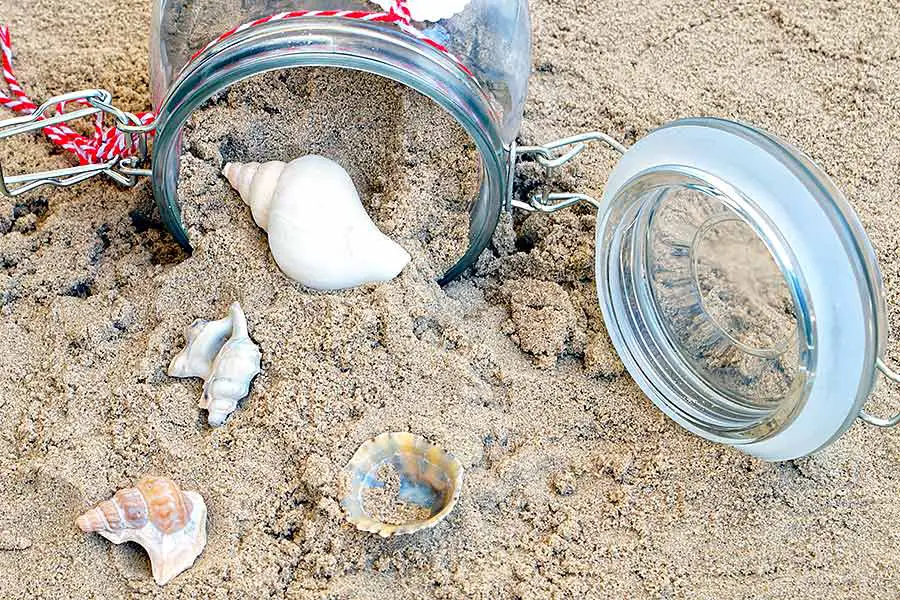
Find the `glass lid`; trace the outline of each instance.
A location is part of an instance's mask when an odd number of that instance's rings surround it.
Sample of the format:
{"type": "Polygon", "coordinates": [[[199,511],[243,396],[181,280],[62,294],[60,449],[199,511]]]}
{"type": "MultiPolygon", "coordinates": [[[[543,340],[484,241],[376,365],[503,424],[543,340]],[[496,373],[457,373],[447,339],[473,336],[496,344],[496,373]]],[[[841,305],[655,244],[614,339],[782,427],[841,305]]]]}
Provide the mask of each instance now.
{"type": "Polygon", "coordinates": [[[609,179],[597,223],[597,277],[599,296],[610,335],[628,369],[645,393],[675,421],[705,438],[738,446],[749,453],[775,461],[813,453],[843,433],[857,416],[874,383],[877,362],[885,337],[885,307],[874,253],[849,205],[823,172],[787,143],[749,126],[714,118],[678,121],[650,134],[626,152],[609,179]]]}

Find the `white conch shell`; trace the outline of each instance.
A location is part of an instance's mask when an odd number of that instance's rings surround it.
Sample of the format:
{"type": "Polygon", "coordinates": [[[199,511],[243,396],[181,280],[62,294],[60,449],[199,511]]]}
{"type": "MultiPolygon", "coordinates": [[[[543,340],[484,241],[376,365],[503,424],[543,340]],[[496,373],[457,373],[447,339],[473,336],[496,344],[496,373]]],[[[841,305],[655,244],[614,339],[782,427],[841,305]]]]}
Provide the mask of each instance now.
{"type": "Polygon", "coordinates": [[[210,371],[215,357],[222,348],[232,329],[232,322],[230,316],[216,321],[209,321],[202,319],[195,320],[185,331],[186,347],[173,358],[168,369],[168,375],[181,378],[196,377],[206,378],[210,371]]]}
{"type": "MultiPolygon", "coordinates": [[[[451,17],[460,12],[470,3],[470,0],[406,0],[405,5],[408,10],[413,21],[423,21],[436,22],[442,19],[451,17]]],[[[398,4],[397,0],[372,0],[384,10],[389,10],[398,4]]]]}
{"type": "Polygon", "coordinates": [[[258,347],[249,336],[246,318],[238,303],[233,303],[230,308],[231,336],[218,353],[206,378],[199,404],[200,408],[208,410],[208,423],[214,427],[221,426],[236,408],[239,400],[248,395],[251,381],[260,371],[261,354],[258,347]]]}
{"type": "Polygon", "coordinates": [[[278,162],[235,164],[226,164],[223,174],[251,208],[255,222],[268,232],[269,245],[278,267],[290,278],[308,287],[323,290],[336,290],[387,281],[397,276],[412,258],[402,247],[383,234],[372,221],[363,206],[350,176],[340,165],[324,157],[309,155],[286,164],[278,162]]]}
{"type": "Polygon", "coordinates": [[[207,509],[203,499],[197,492],[182,492],[174,482],[165,478],[143,477],[134,488],[119,490],[113,497],[78,517],[76,524],[84,533],[97,532],[112,543],[136,542],[146,550],[150,558],[153,575],[158,585],[162,586],[192,565],[205,547],[207,540],[206,524],[207,509]]]}

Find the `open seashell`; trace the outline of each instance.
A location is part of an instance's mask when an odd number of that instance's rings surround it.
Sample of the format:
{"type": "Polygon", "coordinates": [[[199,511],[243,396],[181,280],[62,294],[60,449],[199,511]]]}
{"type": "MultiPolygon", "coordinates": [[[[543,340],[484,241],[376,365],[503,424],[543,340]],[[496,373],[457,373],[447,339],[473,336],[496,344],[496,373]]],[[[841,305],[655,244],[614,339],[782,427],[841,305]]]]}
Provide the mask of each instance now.
{"type": "Polygon", "coordinates": [[[463,469],[459,461],[451,454],[433,445],[420,436],[403,432],[382,434],[366,442],[357,450],[344,469],[346,491],[341,503],[348,520],[360,530],[378,534],[383,537],[408,534],[433,527],[451,512],[457,501],[462,487],[463,469]]]}
{"type": "Polygon", "coordinates": [[[256,223],[268,233],[269,246],[280,269],[290,278],[308,287],[323,290],[338,290],[387,281],[397,276],[412,258],[401,246],[383,234],[372,221],[362,204],[351,178],[340,165],[324,157],[309,155],[286,164],[281,162],[253,163],[228,163],[222,173],[250,207],[256,223]]]}
{"type": "Polygon", "coordinates": [[[195,320],[185,331],[186,345],[184,349],[173,358],[168,369],[168,375],[181,378],[196,377],[206,378],[212,369],[212,365],[216,356],[222,348],[232,329],[232,320],[230,316],[216,321],[209,321],[202,319],[195,320]]]}
{"type": "Polygon", "coordinates": [[[213,427],[221,426],[236,408],[239,400],[248,395],[251,381],[260,371],[261,354],[258,347],[249,336],[246,318],[238,303],[233,303],[230,308],[231,335],[216,356],[205,382],[199,406],[209,411],[208,422],[213,427]]]}
{"type": "Polygon", "coordinates": [[[97,532],[112,543],[136,542],[146,550],[150,558],[153,576],[158,585],[163,586],[180,573],[192,566],[205,547],[207,540],[206,524],[207,510],[203,499],[197,492],[182,492],[178,486],[169,479],[153,477],[143,477],[135,487],[119,490],[114,496],[78,517],[76,524],[84,533],[97,532]]]}

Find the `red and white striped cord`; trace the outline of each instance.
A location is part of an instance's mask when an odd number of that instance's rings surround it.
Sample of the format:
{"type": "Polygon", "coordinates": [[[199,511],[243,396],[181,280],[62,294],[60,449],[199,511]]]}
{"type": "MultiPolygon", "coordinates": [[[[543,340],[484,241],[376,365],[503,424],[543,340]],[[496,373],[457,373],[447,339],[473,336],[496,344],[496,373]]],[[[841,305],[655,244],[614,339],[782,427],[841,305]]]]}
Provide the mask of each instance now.
{"type": "MultiPolygon", "coordinates": [[[[135,149],[130,136],[114,127],[104,127],[102,111],[95,116],[93,136],[88,137],[80,134],[64,124],[51,125],[43,128],[43,132],[53,143],[74,154],[82,165],[106,162],[117,157],[126,157],[134,154],[135,149]]],[[[26,94],[14,72],[11,36],[9,26],[0,26],[0,60],[3,77],[9,90],[8,94],[0,90],[0,104],[13,111],[25,115],[31,114],[39,107],[26,94]]],[[[145,125],[151,123],[154,117],[153,113],[145,112],[135,116],[145,125]]],[[[56,106],[57,114],[64,114],[66,107],[65,102],[56,106]]],[[[87,104],[86,100],[77,103],[87,104]]]]}
{"type": "MultiPolygon", "coordinates": [[[[451,58],[467,75],[472,76],[471,72],[460,59],[453,54],[443,45],[431,39],[412,24],[412,17],[405,0],[393,0],[387,12],[375,12],[340,10],[304,10],[285,12],[258,19],[227,31],[195,53],[188,61],[188,65],[214,46],[245,30],[275,21],[316,17],[333,17],[394,24],[401,30],[451,58]]],[[[100,111],[95,117],[93,135],[89,137],[78,133],[65,124],[50,125],[43,128],[43,132],[53,143],[74,154],[82,165],[100,163],[133,155],[136,150],[132,136],[113,127],[105,127],[103,123],[104,112],[100,111]]],[[[14,72],[11,36],[9,26],[0,26],[0,59],[3,77],[9,90],[8,94],[0,90],[0,104],[11,111],[25,115],[32,114],[38,107],[26,94],[14,72]]],[[[147,111],[135,115],[142,124],[149,125],[155,118],[155,113],[147,111]]],[[[61,103],[55,108],[58,114],[65,113],[66,103],[61,103]]],[[[87,100],[79,100],[74,103],[88,104],[87,100]]]]}

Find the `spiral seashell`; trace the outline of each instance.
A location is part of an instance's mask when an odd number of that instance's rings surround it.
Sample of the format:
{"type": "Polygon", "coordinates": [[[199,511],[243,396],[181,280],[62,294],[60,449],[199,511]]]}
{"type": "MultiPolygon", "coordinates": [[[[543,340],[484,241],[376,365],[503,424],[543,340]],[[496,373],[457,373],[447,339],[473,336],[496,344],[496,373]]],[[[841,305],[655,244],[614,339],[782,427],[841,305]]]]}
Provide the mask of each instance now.
{"type": "Polygon", "coordinates": [[[260,372],[261,355],[258,347],[249,336],[247,321],[239,303],[235,302],[229,308],[229,316],[217,321],[196,320],[185,332],[187,346],[172,360],[168,372],[173,377],[201,377],[205,380],[199,406],[209,411],[209,423],[213,426],[220,426],[236,408],[239,401],[248,395],[251,380],[260,372]]]}
{"type": "Polygon", "coordinates": [[[236,409],[239,400],[248,395],[251,381],[260,371],[261,354],[258,347],[249,336],[246,318],[238,303],[234,303],[230,308],[230,317],[232,324],[231,336],[217,355],[205,383],[199,404],[200,408],[209,410],[208,423],[214,427],[221,426],[236,409]]]}
{"type": "Polygon", "coordinates": [[[80,516],[75,522],[83,532],[94,532],[103,530],[112,531],[119,531],[125,529],[138,529],[146,525],[148,521],[148,507],[142,492],[137,488],[127,488],[116,492],[112,499],[102,502],[95,508],[80,516]]]}
{"type": "Polygon", "coordinates": [[[167,371],[170,376],[183,378],[192,377],[206,377],[210,371],[215,357],[222,348],[232,329],[231,316],[215,321],[209,321],[202,319],[195,320],[185,331],[186,347],[173,358],[167,371]]]}
{"type": "Polygon", "coordinates": [[[85,533],[96,532],[116,544],[133,541],[144,547],[150,557],[154,577],[159,585],[163,585],[192,565],[206,545],[206,506],[201,496],[194,492],[183,492],[172,480],[156,477],[144,477],[134,487],[120,490],[110,499],[102,502],[76,519],[76,525],[85,533]]]}
{"type": "Polygon", "coordinates": [[[346,490],[341,503],[348,520],[361,530],[378,534],[383,537],[408,534],[433,527],[449,515],[458,500],[462,488],[463,468],[459,461],[451,454],[432,444],[420,436],[405,432],[383,433],[366,442],[357,450],[344,469],[346,490]]]}
{"type": "Polygon", "coordinates": [[[309,155],[286,164],[279,162],[235,164],[228,163],[222,173],[251,208],[255,222],[268,233],[269,246],[280,269],[290,278],[310,288],[325,290],[338,290],[387,281],[397,276],[410,261],[410,255],[399,245],[383,234],[372,221],[362,204],[351,178],[340,165],[324,157],[309,155]]]}

